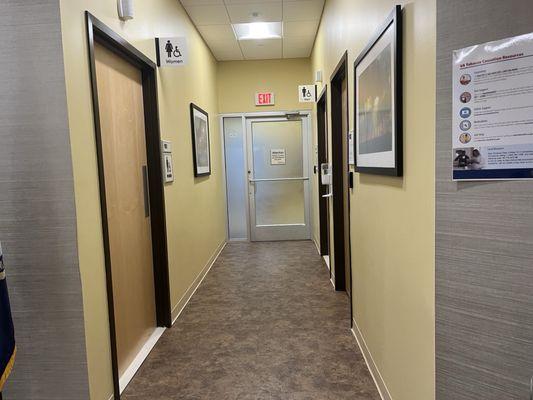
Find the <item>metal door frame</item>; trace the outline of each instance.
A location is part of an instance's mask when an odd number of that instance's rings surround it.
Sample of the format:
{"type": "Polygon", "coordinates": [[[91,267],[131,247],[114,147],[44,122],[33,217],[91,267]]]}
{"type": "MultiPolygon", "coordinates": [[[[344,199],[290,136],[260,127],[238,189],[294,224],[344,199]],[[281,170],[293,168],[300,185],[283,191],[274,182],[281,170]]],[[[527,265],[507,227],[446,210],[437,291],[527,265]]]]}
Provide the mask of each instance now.
{"type": "MultiPolygon", "coordinates": [[[[289,115],[299,114],[304,126],[302,129],[304,143],[307,143],[307,157],[305,165],[307,170],[307,176],[310,177],[312,169],[311,163],[312,161],[312,110],[295,110],[285,111],[281,111],[237,113],[225,113],[219,115],[220,121],[220,132],[223,144],[224,142],[224,118],[232,118],[239,117],[242,119],[243,133],[243,148],[245,163],[244,174],[243,178],[246,183],[245,187],[246,211],[247,241],[252,241],[251,232],[250,209],[250,197],[248,193],[248,151],[249,144],[247,130],[247,120],[260,119],[285,118],[289,115]]],[[[309,184],[307,193],[306,218],[309,234],[309,239],[311,236],[311,226],[313,222],[313,213],[311,209],[312,205],[310,201],[310,195],[311,187],[309,184]]],[[[224,186],[226,205],[226,209],[228,209],[227,198],[226,170],[225,159],[225,146],[223,146],[223,164],[224,186]]],[[[227,212],[226,219],[226,226],[227,238],[229,241],[229,216],[227,212]]]]}
{"type": "Polygon", "coordinates": [[[276,230],[283,229],[285,230],[284,234],[279,236],[279,240],[310,239],[310,231],[309,172],[309,141],[306,133],[308,130],[308,121],[306,117],[297,116],[298,120],[301,121],[302,143],[303,176],[287,178],[259,179],[254,179],[254,168],[253,147],[252,143],[253,137],[253,123],[264,122],[287,122],[292,120],[285,115],[280,117],[247,118],[246,123],[247,153],[247,185],[249,201],[249,228],[251,241],[259,241],[278,240],[269,238],[276,237],[276,230]],[[276,224],[261,226],[264,233],[258,232],[255,216],[255,183],[259,182],[292,181],[303,181],[304,185],[304,224],[276,224]]]}

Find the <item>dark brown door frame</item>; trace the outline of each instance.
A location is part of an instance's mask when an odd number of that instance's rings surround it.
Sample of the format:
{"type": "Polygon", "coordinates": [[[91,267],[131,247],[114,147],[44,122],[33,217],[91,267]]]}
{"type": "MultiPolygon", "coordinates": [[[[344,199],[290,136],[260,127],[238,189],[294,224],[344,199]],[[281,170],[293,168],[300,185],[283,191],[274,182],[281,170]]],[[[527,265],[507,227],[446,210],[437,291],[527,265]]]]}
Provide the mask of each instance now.
{"type": "Polygon", "coordinates": [[[156,64],[96,18],[86,10],[85,15],[86,19],[90,70],[98,166],[100,198],[105,261],[107,291],[114,390],[114,400],[120,400],[116,333],[109,238],[104,172],[100,119],[94,47],[96,43],[101,44],[142,71],[143,98],[149,183],[150,208],[155,295],[157,326],[171,327],[171,307],[167,247],[165,206],[160,144],[160,137],[157,95],[157,69],[156,64]]]}
{"type": "Polygon", "coordinates": [[[328,187],[323,185],[321,179],[321,165],[328,162],[328,140],[327,117],[327,84],[322,91],[317,102],[317,137],[318,159],[318,165],[319,171],[318,175],[319,217],[320,241],[320,253],[322,256],[330,254],[329,245],[329,215],[328,198],[322,197],[328,193],[328,187]]]}
{"type": "MultiPolygon", "coordinates": [[[[334,236],[334,241],[333,245],[334,251],[335,287],[336,291],[346,291],[346,285],[345,270],[347,262],[350,260],[350,248],[345,246],[345,237],[344,226],[345,220],[344,197],[348,195],[348,187],[345,187],[344,180],[344,173],[349,174],[347,160],[348,155],[344,153],[344,149],[348,149],[348,145],[343,142],[348,140],[347,136],[347,132],[343,132],[342,109],[342,83],[345,79],[348,91],[348,54],[346,50],[330,78],[331,96],[331,121],[332,129],[331,133],[332,149],[333,214],[334,236]]],[[[349,126],[349,105],[347,104],[346,126],[349,126]]],[[[349,276],[351,281],[351,263],[348,262],[349,268],[349,276]]],[[[351,293],[349,295],[351,299],[351,293]]]]}

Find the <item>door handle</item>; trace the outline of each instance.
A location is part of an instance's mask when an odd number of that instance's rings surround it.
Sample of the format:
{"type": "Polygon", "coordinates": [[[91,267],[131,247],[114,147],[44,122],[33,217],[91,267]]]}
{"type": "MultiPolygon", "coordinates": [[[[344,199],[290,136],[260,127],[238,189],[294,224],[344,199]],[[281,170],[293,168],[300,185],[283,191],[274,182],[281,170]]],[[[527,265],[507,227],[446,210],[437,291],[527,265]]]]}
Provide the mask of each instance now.
{"type": "Polygon", "coordinates": [[[149,188],[148,175],[147,166],[143,164],[142,168],[143,190],[144,207],[145,217],[146,218],[150,216],[150,207],[149,188]]]}

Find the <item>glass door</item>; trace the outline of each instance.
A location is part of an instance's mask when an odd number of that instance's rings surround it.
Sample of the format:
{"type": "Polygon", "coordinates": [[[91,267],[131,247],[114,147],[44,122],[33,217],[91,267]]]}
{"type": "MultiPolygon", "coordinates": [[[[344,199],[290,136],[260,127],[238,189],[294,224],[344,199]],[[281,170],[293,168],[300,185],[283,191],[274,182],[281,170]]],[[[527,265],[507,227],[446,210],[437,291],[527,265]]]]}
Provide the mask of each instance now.
{"type": "Polygon", "coordinates": [[[250,235],[252,241],[297,240],[310,239],[309,218],[309,195],[307,118],[256,118],[247,120],[248,157],[248,183],[250,206],[250,235]]]}

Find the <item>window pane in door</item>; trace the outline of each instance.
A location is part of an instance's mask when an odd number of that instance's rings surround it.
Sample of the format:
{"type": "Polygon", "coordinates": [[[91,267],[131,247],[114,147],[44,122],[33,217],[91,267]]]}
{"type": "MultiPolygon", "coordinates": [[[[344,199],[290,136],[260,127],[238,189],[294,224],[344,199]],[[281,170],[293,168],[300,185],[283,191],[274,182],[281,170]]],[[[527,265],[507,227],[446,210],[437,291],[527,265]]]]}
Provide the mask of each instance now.
{"type": "Polygon", "coordinates": [[[226,169],[227,201],[228,205],[228,230],[230,239],[247,239],[247,184],[245,176],[244,137],[242,117],[228,117],[223,119],[226,169]]]}
{"type": "Polygon", "coordinates": [[[303,148],[302,125],[301,120],[293,120],[289,121],[255,122],[252,125],[253,138],[253,147],[254,179],[287,178],[302,177],[304,169],[303,160],[303,148]]]}
{"type": "Polygon", "coordinates": [[[301,224],[305,223],[304,181],[299,180],[289,181],[255,182],[255,197],[256,225],[301,224]]]}

